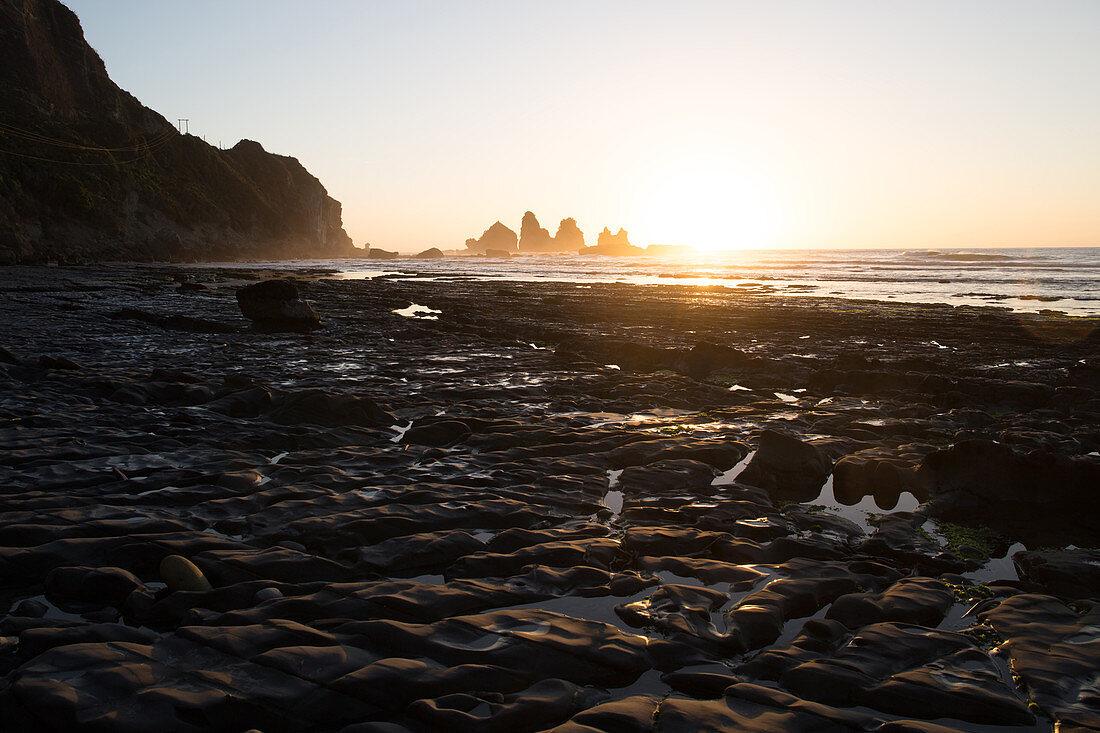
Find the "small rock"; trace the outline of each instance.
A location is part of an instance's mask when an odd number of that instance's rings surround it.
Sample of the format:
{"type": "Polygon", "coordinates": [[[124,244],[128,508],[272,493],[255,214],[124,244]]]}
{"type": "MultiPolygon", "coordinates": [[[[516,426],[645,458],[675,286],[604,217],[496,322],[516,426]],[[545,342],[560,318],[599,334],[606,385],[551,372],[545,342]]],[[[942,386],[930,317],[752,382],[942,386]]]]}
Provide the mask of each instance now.
{"type": "Polygon", "coordinates": [[[10,613],[13,616],[33,618],[40,618],[44,617],[48,610],[48,606],[43,602],[31,599],[25,599],[16,605],[10,613]]]}
{"type": "Polygon", "coordinates": [[[257,604],[273,599],[283,597],[283,593],[278,588],[272,587],[267,587],[259,590],[253,595],[253,602],[257,604]]]}

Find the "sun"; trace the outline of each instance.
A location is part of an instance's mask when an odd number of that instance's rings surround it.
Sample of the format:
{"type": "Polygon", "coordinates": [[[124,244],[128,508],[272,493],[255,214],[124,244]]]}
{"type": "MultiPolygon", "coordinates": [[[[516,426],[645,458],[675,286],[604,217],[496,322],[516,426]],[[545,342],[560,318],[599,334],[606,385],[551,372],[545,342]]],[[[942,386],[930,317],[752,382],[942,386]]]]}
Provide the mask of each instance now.
{"type": "Polygon", "coordinates": [[[702,253],[729,250],[773,247],[780,232],[780,216],[776,200],[765,180],[753,177],[734,167],[710,165],[667,170],[650,176],[639,183],[634,213],[629,219],[632,242],[643,244],[656,243],[690,246],[702,253]]]}

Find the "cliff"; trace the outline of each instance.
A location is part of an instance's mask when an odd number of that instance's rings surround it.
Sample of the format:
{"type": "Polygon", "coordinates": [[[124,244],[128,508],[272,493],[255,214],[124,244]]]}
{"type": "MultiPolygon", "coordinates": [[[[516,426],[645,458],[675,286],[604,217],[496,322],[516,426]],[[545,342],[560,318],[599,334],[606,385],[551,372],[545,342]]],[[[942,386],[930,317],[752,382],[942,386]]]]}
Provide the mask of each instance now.
{"type": "Polygon", "coordinates": [[[296,159],[267,153],[257,142],[242,141],[229,150],[220,150],[191,135],[180,135],[168,121],[116,85],[108,76],[103,62],[85,40],[77,16],[56,0],[0,0],[0,262],[71,261],[120,259],[179,260],[345,256],[359,254],[341,225],[341,206],[296,159]]]}

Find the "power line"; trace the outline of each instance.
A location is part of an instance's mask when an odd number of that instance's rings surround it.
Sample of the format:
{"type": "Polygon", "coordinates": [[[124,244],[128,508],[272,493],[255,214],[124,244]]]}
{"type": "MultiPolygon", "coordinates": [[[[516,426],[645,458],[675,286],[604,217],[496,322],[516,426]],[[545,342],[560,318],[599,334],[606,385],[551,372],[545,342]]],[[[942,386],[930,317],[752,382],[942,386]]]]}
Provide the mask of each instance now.
{"type": "Polygon", "coordinates": [[[150,156],[154,151],[151,149],[135,158],[127,160],[117,160],[98,162],[88,162],[66,161],[47,158],[6,150],[0,149],[0,154],[11,155],[18,157],[39,161],[68,165],[81,166],[101,166],[122,165],[136,162],[150,156]]]}
{"type": "Polygon", "coordinates": [[[158,147],[177,133],[166,131],[149,140],[144,141],[128,146],[113,148],[85,145],[50,137],[31,131],[22,129],[6,123],[0,122],[0,133],[13,137],[43,144],[72,149],[94,152],[139,152],[158,147]]]}

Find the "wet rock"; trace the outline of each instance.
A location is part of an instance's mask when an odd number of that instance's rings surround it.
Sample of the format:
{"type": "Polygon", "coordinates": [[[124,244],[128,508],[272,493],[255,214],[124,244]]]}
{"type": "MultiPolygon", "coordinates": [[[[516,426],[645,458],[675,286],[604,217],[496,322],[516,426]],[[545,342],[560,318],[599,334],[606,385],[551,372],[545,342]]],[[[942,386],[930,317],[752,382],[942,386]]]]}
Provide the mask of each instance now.
{"type": "Polygon", "coordinates": [[[84,368],[71,359],[61,356],[43,355],[39,357],[38,364],[41,369],[55,369],[79,371],[84,368]]]}
{"type": "Polygon", "coordinates": [[[595,731],[603,731],[607,733],[651,733],[654,729],[654,719],[659,702],[650,696],[637,695],[596,705],[576,715],[568,722],[548,730],[547,733],[591,733],[595,731]]]}
{"type": "Polygon", "coordinates": [[[88,567],[59,567],[51,571],[45,578],[45,595],[53,603],[64,610],[87,611],[98,610],[110,606],[121,608],[129,595],[144,584],[131,573],[121,568],[113,567],[92,568],[88,567]]]}
{"type": "Polygon", "coordinates": [[[1100,600],[1100,550],[1089,549],[1042,551],[1030,551],[1018,553],[1012,558],[1022,578],[1037,583],[1053,594],[1064,598],[1073,599],[1091,598],[1100,600]]]}
{"type": "Polygon", "coordinates": [[[896,497],[907,490],[922,502],[929,498],[930,482],[927,473],[920,472],[920,454],[899,455],[900,450],[872,448],[842,457],[832,468],[834,494],[838,500],[846,504],[856,504],[863,496],[874,496],[881,506],[890,506],[891,498],[896,505],[896,497]]]}
{"type": "Polygon", "coordinates": [[[634,442],[610,452],[608,456],[612,468],[625,468],[631,466],[642,466],[663,460],[678,459],[688,459],[708,464],[722,471],[730,469],[743,459],[750,449],[745,443],[731,441],[695,440],[688,441],[677,440],[648,440],[634,442]]]}
{"type": "Polygon", "coordinates": [[[902,579],[882,593],[861,593],[845,595],[837,599],[826,614],[826,618],[839,621],[849,628],[856,629],[869,624],[891,621],[929,626],[937,626],[954,603],[952,591],[939,580],[928,578],[902,579]]]}
{"type": "Polygon", "coordinates": [[[1087,730],[1100,728],[1100,700],[1095,693],[1096,667],[1096,648],[1100,638],[1100,606],[1092,606],[1082,614],[1071,609],[1055,598],[1036,594],[1021,594],[1004,600],[990,610],[981,614],[980,618],[990,623],[1001,637],[1007,640],[1003,647],[1010,657],[1013,671],[1019,678],[1027,697],[1035,702],[1042,712],[1056,721],[1059,730],[1087,730]]]}
{"type": "Polygon", "coordinates": [[[1100,463],[1038,451],[1021,454],[1005,445],[986,440],[964,440],[945,450],[936,451],[925,458],[921,468],[932,481],[932,509],[938,515],[962,521],[979,521],[1007,530],[1036,532],[1045,529],[1059,533],[1064,537],[1095,536],[1100,527],[1100,463]]]}
{"type": "Polygon", "coordinates": [[[860,552],[879,557],[901,567],[912,567],[922,574],[934,576],[950,572],[961,573],[981,566],[978,562],[957,557],[943,548],[920,530],[926,518],[915,513],[898,512],[880,516],[876,520],[877,527],[872,535],[857,546],[860,552]]]}
{"type": "Polygon", "coordinates": [[[964,635],[921,627],[883,622],[865,627],[836,652],[791,668],[782,674],[779,680],[783,687],[802,697],[829,705],[848,706],[862,704],[875,707],[874,697],[866,692],[886,679],[910,669],[919,668],[974,646],[964,635]]]}
{"type": "Polygon", "coordinates": [[[254,323],[256,327],[266,331],[309,331],[320,327],[320,319],[311,306],[300,298],[297,286],[291,280],[268,280],[240,288],[236,294],[237,301],[243,315],[254,323]]]}
{"type": "Polygon", "coordinates": [[[682,373],[697,379],[703,379],[712,372],[719,369],[746,369],[757,365],[760,361],[758,357],[754,357],[738,349],[723,345],[703,342],[696,345],[678,360],[677,367],[682,373]]]}
{"type": "Polygon", "coordinates": [[[677,491],[692,491],[707,494],[713,493],[712,481],[717,472],[712,466],[689,459],[673,459],[660,461],[646,466],[634,466],[624,469],[618,480],[624,491],[631,493],[659,494],[677,491]]]}
{"type": "MultiPolygon", "coordinates": [[[[349,426],[388,426],[394,423],[394,417],[369,397],[334,393],[319,389],[307,389],[274,396],[272,406],[266,416],[274,422],[286,425],[311,424],[329,427],[349,426]]],[[[256,394],[262,404],[262,394],[256,394]]]]}
{"type": "Polygon", "coordinates": [[[402,438],[402,442],[408,444],[442,447],[451,445],[460,441],[472,432],[470,427],[467,423],[457,420],[440,420],[438,421],[417,421],[407,430],[402,438]]]}
{"type": "Polygon", "coordinates": [[[783,497],[806,501],[816,498],[830,471],[831,463],[815,446],[788,435],[766,429],[761,435],[756,453],[745,469],[738,477],[738,481],[765,489],[783,497]]]}
{"type": "Polygon", "coordinates": [[[131,307],[125,307],[111,313],[109,317],[116,320],[132,320],[147,323],[165,330],[184,331],[199,333],[236,333],[239,329],[235,326],[210,319],[174,314],[168,316],[131,307]]]}
{"type": "Polygon", "coordinates": [[[716,699],[722,696],[726,688],[743,680],[733,675],[714,672],[677,671],[662,675],[662,680],[676,691],[698,699],[716,699]]]}
{"type": "Polygon", "coordinates": [[[25,630],[19,635],[20,655],[24,660],[31,659],[53,648],[76,644],[85,644],[111,642],[121,642],[141,644],[151,644],[159,635],[147,629],[138,629],[119,624],[109,623],[94,623],[63,627],[44,627],[25,630]]]}

